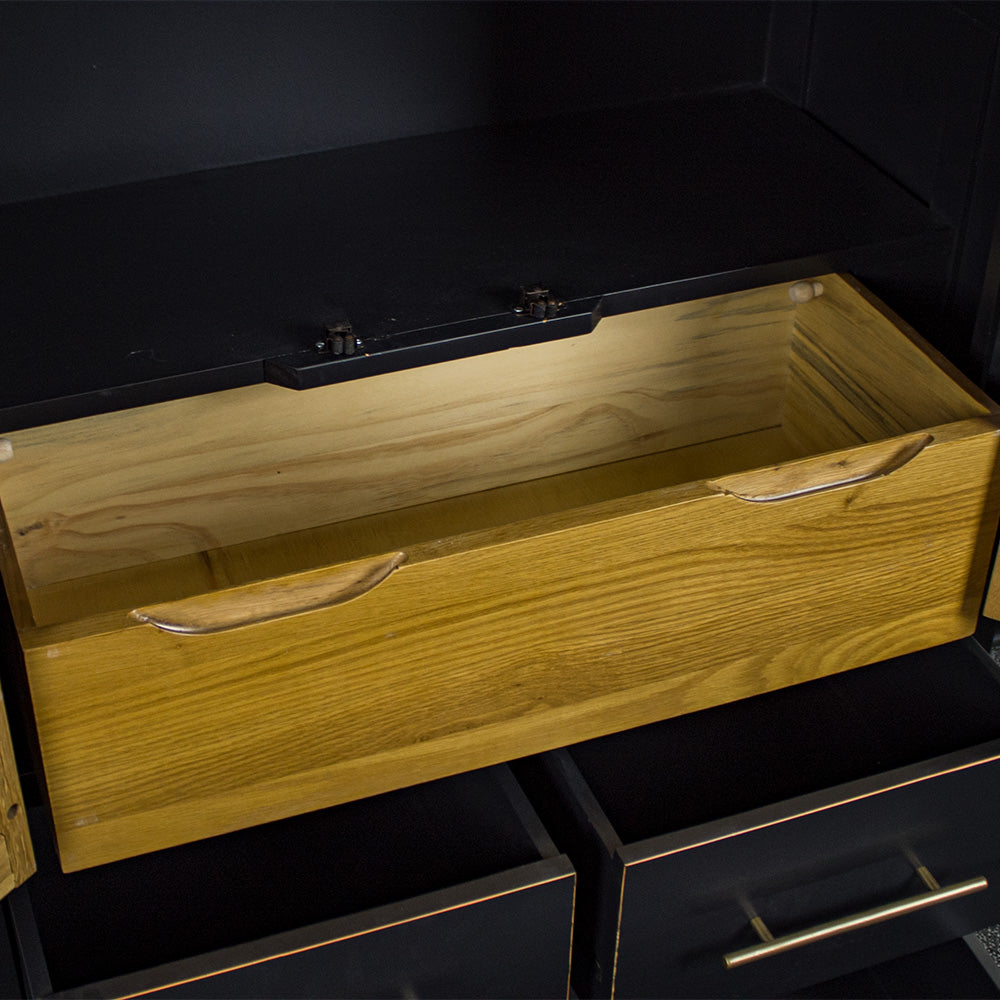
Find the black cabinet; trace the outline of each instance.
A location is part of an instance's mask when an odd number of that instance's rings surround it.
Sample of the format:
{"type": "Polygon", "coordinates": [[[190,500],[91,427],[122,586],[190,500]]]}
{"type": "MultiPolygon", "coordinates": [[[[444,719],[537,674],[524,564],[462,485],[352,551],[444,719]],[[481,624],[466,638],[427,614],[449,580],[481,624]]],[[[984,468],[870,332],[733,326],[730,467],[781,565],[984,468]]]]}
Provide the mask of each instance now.
{"type": "MultiPolygon", "coordinates": [[[[604,316],[843,269],[855,273],[978,383],[999,387],[1000,187],[1000,9],[996,3],[564,3],[0,4],[0,344],[0,432],[267,381],[297,389],[582,333],[604,316]],[[553,312],[533,316],[529,290],[538,286],[553,312]]],[[[948,745],[915,746],[937,723],[914,709],[934,685],[967,668],[984,684],[989,665],[966,646],[914,655],[915,686],[909,666],[863,668],[880,680],[865,698],[884,706],[884,751],[811,756],[832,770],[810,775],[746,736],[744,774],[695,751],[716,742],[704,723],[684,768],[716,765],[679,785],[664,826],[655,794],[641,794],[635,832],[616,835],[636,872],[664,870],[644,897],[637,874],[622,911],[620,994],[658,992],[660,971],[629,956],[655,951],[655,912],[669,896],[679,926],[718,932],[677,982],[746,994],[805,985],[788,956],[773,956],[776,979],[722,979],[715,956],[753,943],[745,911],[721,913],[735,884],[775,935],[929,889],[914,872],[923,864],[943,886],[985,874],[992,888],[902,919],[900,939],[881,924],[849,959],[836,941],[824,943],[810,982],[1000,920],[989,870],[995,772],[988,693],[947,716],[948,745]],[[954,860],[934,847],[946,830],[964,845],[954,860]],[[654,862],[635,846],[673,837],[654,862]],[[754,798],[762,767],[774,785],[764,801],[754,798]],[[950,826],[969,801],[971,824],[956,832],[950,826]],[[696,856],[686,838],[690,829],[707,830],[696,856]],[[666,870],[680,856],[704,869],[666,870]]],[[[114,981],[108,990],[152,989],[229,970],[208,989],[295,995],[419,989],[431,995],[548,991],[567,940],[573,871],[533,825],[509,821],[511,792],[487,807],[500,868],[474,874],[476,906],[443,884],[403,891],[402,900],[429,893],[430,917],[386,896],[334,914],[289,895],[287,921],[168,955],[67,975],[52,971],[72,930],[44,925],[64,907],[39,833],[40,874],[8,903],[30,995],[114,981]],[[384,952],[362,953],[369,926],[349,915],[372,907],[392,954],[440,955],[485,977],[396,982],[384,952]],[[472,961],[475,935],[517,960],[472,961]],[[517,892],[497,872],[527,872],[517,892]]],[[[612,885],[606,871],[580,884],[575,952],[601,964],[597,988],[609,990],[607,943],[618,925],[595,900],[612,885]]],[[[290,821],[303,851],[301,872],[330,852],[344,826],[334,813],[290,821]]],[[[19,765],[28,788],[45,785],[33,762],[30,708],[12,720],[19,765]]],[[[622,764],[646,738],[639,732],[609,738],[603,757],[635,778],[663,763],[622,764]]],[[[827,680],[817,713],[846,699],[840,735],[857,723],[847,676],[827,680]]],[[[81,875],[74,910],[86,923],[90,893],[107,898],[112,870],[81,875]]],[[[774,697],[766,744],[790,716],[809,726],[796,692],[774,697]]],[[[565,784],[598,781],[572,754],[554,757],[565,784]]],[[[13,651],[1,668],[10,712],[24,683],[13,651]]],[[[247,832],[181,849],[188,857],[265,835],[247,832]]],[[[366,821],[376,833],[399,822],[390,814],[366,821]]],[[[732,740],[724,707],[711,730],[732,740]]],[[[581,871],[604,849],[592,844],[580,856],[581,871]]],[[[974,690],[958,682],[940,698],[974,690]]]]}

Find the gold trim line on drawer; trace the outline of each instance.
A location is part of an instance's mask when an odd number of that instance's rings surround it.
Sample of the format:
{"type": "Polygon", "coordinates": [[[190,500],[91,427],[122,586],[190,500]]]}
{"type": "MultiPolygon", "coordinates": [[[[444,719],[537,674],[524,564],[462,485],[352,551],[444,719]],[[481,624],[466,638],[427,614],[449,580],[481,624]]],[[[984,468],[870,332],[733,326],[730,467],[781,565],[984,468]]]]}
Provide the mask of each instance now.
{"type": "Polygon", "coordinates": [[[164,631],[190,635],[214,634],[342,604],[368,592],[382,582],[408,558],[402,551],[356,563],[344,568],[324,569],[300,575],[290,575],[276,579],[196,596],[131,611],[130,618],[164,631]]]}
{"type": "Polygon", "coordinates": [[[929,890],[911,896],[775,938],[759,916],[754,916],[750,923],[761,939],[760,943],[726,954],[724,960],[727,969],[733,969],[770,956],[783,953],[806,945],[972,894],[988,888],[988,880],[982,876],[941,887],[925,867],[921,866],[915,870],[929,890]]]}
{"type": "Polygon", "coordinates": [[[738,473],[706,483],[712,489],[751,502],[773,502],[864,483],[893,473],[919,455],[935,439],[930,433],[920,433],[830,455],[805,459],[744,473],[738,473]]]}
{"type": "MultiPolygon", "coordinates": [[[[116,1000],[131,1000],[239,971],[244,969],[326,947],[346,941],[485,903],[570,878],[574,883],[574,905],[575,900],[576,872],[571,869],[496,891],[483,893],[453,904],[448,904],[359,929],[345,932],[297,947],[285,948],[254,959],[221,966],[209,972],[169,981],[123,994],[115,993],[116,1000]]],[[[333,918],[325,923],[333,924],[346,922],[365,913],[333,918]]],[[[556,858],[530,863],[523,868],[533,868],[556,858]]],[[[118,980],[106,980],[93,986],[113,985],[118,980]]],[[[389,904],[378,908],[375,912],[399,907],[389,904]]],[[[446,889],[427,894],[438,896],[450,891],[446,889]]],[[[419,901],[422,897],[404,901],[404,905],[419,901]]],[[[572,930],[575,908],[571,913],[570,926],[572,930]]],[[[135,974],[126,974],[123,978],[130,979],[135,974]]],[[[483,882],[490,880],[492,876],[485,876],[483,882]]],[[[238,944],[231,949],[242,947],[238,944]]]]}
{"type": "MultiPolygon", "coordinates": [[[[1000,761],[1000,752],[978,757],[958,764],[873,788],[804,808],[797,812],[730,830],[726,832],[650,854],[646,853],[636,859],[623,853],[623,861],[626,866],[653,861],[780,825],[878,796],[930,780],[1000,761]]],[[[999,740],[987,745],[992,748],[1000,744],[999,740]]]]}

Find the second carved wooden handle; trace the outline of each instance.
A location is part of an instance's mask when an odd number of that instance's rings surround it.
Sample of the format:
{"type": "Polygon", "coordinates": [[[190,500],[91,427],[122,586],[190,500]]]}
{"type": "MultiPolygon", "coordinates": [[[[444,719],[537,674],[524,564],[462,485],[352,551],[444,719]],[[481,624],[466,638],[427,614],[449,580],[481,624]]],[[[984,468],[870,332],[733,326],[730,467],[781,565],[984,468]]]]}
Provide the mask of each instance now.
{"type": "Polygon", "coordinates": [[[777,466],[726,476],[706,483],[713,490],[751,502],[774,502],[859,484],[888,475],[910,462],[933,441],[933,435],[918,433],[850,450],[787,463],[777,466]]]}

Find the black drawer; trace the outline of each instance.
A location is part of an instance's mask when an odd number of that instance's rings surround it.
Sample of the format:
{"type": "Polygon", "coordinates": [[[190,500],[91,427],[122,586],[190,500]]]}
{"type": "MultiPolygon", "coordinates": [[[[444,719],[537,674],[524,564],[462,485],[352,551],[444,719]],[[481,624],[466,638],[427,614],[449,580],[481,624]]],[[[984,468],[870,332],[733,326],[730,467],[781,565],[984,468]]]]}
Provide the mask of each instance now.
{"type": "Polygon", "coordinates": [[[778,995],[953,938],[1000,919],[1000,672],[978,646],[967,640],[521,761],[516,771],[580,873],[573,985],[582,995],[751,997],[778,995]],[[780,947],[758,958],[745,952],[763,941],[750,922],[756,916],[780,947]],[[785,951],[791,935],[819,928],[821,932],[785,951]],[[864,914],[847,930],[844,917],[864,914]],[[903,900],[902,913],[888,907],[903,900]]]}
{"type": "Polygon", "coordinates": [[[559,855],[505,766],[418,786],[390,794],[69,875],[60,873],[42,813],[32,823],[40,871],[8,900],[28,996],[129,996],[139,994],[196,997],[501,997],[567,996],[575,876],[566,858],[559,855]]]}

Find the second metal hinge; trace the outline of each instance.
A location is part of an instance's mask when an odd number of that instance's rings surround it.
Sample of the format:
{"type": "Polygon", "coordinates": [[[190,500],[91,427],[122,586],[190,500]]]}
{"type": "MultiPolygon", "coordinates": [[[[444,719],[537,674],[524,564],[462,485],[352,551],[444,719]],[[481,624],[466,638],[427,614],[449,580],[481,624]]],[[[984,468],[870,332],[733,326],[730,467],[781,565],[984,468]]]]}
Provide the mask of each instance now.
{"type": "Polygon", "coordinates": [[[333,325],[326,327],[326,337],[316,342],[315,347],[320,353],[329,353],[335,355],[352,355],[361,347],[361,341],[353,332],[352,326],[349,320],[343,320],[333,325]]]}
{"type": "Polygon", "coordinates": [[[554,318],[564,303],[554,296],[548,288],[537,284],[528,286],[521,286],[519,300],[513,307],[514,313],[538,320],[542,320],[554,318]]]}

